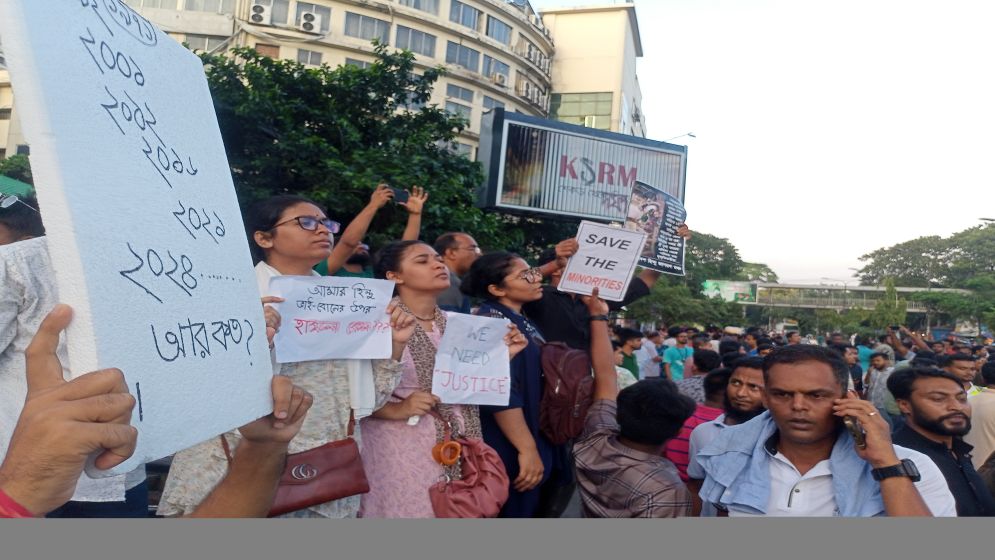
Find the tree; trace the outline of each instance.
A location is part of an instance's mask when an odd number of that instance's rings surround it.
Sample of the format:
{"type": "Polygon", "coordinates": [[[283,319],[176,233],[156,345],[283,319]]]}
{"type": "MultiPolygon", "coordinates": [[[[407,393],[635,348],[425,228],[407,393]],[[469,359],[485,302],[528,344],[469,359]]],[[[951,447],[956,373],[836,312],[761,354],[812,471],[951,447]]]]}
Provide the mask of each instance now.
{"type": "Polygon", "coordinates": [[[916,287],[942,286],[948,282],[950,243],[938,236],[923,237],[871,252],[860,257],[860,261],[870,261],[859,272],[861,285],[879,285],[887,278],[893,278],[898,285],[916,287]]]}
{"type": "MultiPolygon", "coordinates": [[[[541,222],[518,219],[474,207],[474,191],[483,181],[482,167],[450,149],[467,122],[435,106],[419,107],[429,100],[434,83],[445,71],[441,68],[427,70],[420,76],[414,74],[414,56],[408,51],[389,52],[386,46],[375,43],[375,62],[365,69],[354,66],[308,68],[295,61],[271,59],[247,48],[237,48],[226,56],[202,55],[240,201],[245,205],[276,194],[298,194],[312,199],[328,208],[331,217],[347,223],[367,202],[375,186],[382,181],[402,189],[417,184],[429,190],[430,198],[423,215],[422,238],[430,241],[445,231],[470,231],[482,246],[490,249],[529,248],[528,240],[549,241],[541,222]]],[[[376,246],[400,237],[407,217],[404,209],[390,206],[380,211],[370,228],[369,241],[376,246]]]]}
{"type": "Polygon", "coordinates": [[[692,238],[687,242],[685,262],[686,272],[686,285],[690,287],[694,294],[701,294],[702,284],[706,279],[740,279],[744,264],[736,247],[726,239],[700,232],[694,232],[692,238]]]}
{"type": "Polygon", "coordinates": [[[884,297],[877,302],[874,310],[870,313],[869,318],[870,326],[875,328],[882,329],[892,325],[904,325],[906,320],[907,306],[906,300],[899,298],[894,279],[888,277],[884,282],[886,288],[884,297]]]}
{"type": "Polygon", "coordinates": [[[0,174],[27,184],[33,184],[33,180],[28,155],[16,154],[4,159],[0,159],[0,174]]]}
{"type": "Polygon", "coordinates": [[[779,280],[777,275],[768,265],[761,263],[744,263],[738,279],[754,282],[769,283],[777,283],[779,280]]]}

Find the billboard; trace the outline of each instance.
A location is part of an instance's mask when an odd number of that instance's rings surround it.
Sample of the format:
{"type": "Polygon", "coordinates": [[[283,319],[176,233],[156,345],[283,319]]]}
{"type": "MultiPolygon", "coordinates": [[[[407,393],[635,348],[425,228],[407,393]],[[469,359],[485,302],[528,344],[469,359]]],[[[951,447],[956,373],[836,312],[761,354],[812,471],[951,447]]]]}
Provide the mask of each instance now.
{"type": "Polygon", "coordinates": [[[638,182],[650,185],[680,201],[684,201],[687,147],[511,113],[499,108],[486,114],[483,118],[479,156],[488,177],[477,193],[477,205],[484,208],[498,208],[505,211],[553,215],[607,222],[625,222],[633,189],[638,182]]]}
{"type": "Polygon", "coordinates": [[[757,303],[757,297],[756,284],[750,282],[736,281],[710,280],[706,280],[702,283],[703,287],[703,294],[707,297],[719,297],[727,302],[748,302],[757,303]]]}

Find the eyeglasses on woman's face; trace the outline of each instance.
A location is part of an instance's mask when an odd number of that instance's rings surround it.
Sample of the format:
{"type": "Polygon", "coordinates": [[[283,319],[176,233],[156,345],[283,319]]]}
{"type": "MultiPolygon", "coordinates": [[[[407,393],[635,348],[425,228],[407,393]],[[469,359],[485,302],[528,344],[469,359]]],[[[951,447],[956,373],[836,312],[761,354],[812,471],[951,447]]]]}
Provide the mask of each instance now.
{"type": "Polygon", "coordinates": [[[271,230],[294,221],[296,221],[301,228],[308,231],[316,231],[319,224],[324,226],[331,234],[336,234],[340,232],[341,224],[328,218],[317,218],[313,216],[297,216],[274,225],[271,230]]]}
{"type": "Polygon", "coordinates": [[[539,268],[531,268],[520,273],[517,277],[518,279],[523,280],[529,283],[537,283],[541,282],[543,277],[542,272],[539,268]]]}

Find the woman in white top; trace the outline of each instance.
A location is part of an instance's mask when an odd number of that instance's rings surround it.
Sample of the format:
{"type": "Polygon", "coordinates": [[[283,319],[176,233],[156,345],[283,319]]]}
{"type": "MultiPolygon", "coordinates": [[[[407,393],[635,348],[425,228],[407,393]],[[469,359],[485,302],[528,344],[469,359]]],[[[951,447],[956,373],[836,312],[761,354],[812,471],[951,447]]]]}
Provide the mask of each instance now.
{"type": "MultiPolygon", "coordinates": [[[[399,359],[414,329],[414,319],[392,304],[393,354],[390,360],[322,360],[274,365],[274,373],[290,376],[296,384],[314,395],[314,403],[298,435],[290,442],[289,453],[298,453],[347,437],[349,419],[355,408],[355,420],[383,406],[397,385],[401,374],[399,359]]],[[[323,209],[311,201],[297,196],[281,195],[258,203],[249,210],[246,225],[251,237],[260,292],[267,301],[270,278],[281,275],[318,276],[311,268],[329,257],[339,224],[327,218],[323,209]]],[[[229,466],[219,438],[213,438],[175,456],[159,507],[160,515],[171,516],[189,513],[217,483],[229,466]]],[[[356,495],[289,513],[283,517],[318,517],[335,518],[356,517],[361,497],[356,495]]],[[[233,448],[240,438],[236,430],[225,434],[233,448]]],[[[361,444],[360,423],[356,422],[354,438],[361,444]]],[[[272,328],[275,314],[267,312],[267,324],[272,328]]]]}

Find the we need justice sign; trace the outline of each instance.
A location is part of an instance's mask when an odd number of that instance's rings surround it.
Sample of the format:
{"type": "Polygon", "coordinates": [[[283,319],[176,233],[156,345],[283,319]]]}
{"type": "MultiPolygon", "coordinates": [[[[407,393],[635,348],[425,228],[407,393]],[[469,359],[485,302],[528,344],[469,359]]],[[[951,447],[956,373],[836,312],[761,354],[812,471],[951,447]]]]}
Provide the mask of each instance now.
{"type": "Polygon", "coordinates": [[[612,301],[619,301],[623,300],[645,244],[647,235],[643,232],[614,227],[582,220],[577,235],[579,248],[576,254],[570,258],[562,274],[558,287],[559,291],[590,295],[596,286],[599,290],[599,297],[612,301]]]}

